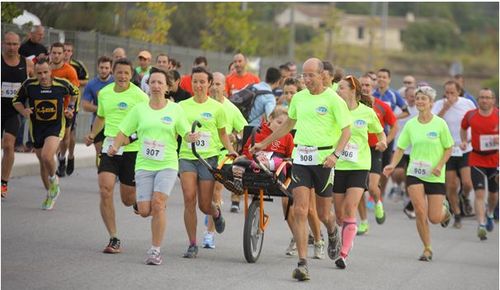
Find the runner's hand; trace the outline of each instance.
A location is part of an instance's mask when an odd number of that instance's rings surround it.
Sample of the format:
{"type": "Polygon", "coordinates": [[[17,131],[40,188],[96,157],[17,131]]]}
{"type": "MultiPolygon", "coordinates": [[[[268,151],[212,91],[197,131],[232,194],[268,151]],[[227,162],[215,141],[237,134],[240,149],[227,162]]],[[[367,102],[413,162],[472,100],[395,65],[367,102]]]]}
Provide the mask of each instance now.
{"type": "Polygon", "coordinates": [[[381,152],[384,152],[387,148],[387,143],[382,141],[380,141],[376,144],[375,149],[381,152]]]}
{"type": "Polygon", "coordinates": [[[323,164],[323,167],[326,168],[334,168],[338,159],[337,158],[337,157],[332,154],[330,154],[325,160],[323,164]]]}
{"type": "Polygon", "coordinates": [[[433,169],[432,172],[433,175],[439,177],[441,174],[441,169],[436,167],[436,168],[433,169]]]}
{"type": "Polygon", "coordinates": [[[262,143],[255,143],[254,146],[250,147],[249,149],[250,153],[254,154],[255,153],[263,150],[264,149],[264,145],[263,147],[262,143]]]}
{"type": "Polygon", "coordinates": [[[26,118],[29,119],[31,114],[33,114],[33,112],[32,108],[25,108],[22,112],[21,114],[26,118]]]}
{"type": "Polygon", "coordinates": [[[113,157],[117,152],[118,151],[117,148],[116,148],[112,145],[110,145],[108,149],[107,154],[108,156],[113,157]]]}
{"type": "Polygon", "coordinates": [[[395,168],[395,166],[388,164],[390,165],[385,166],[383,170],[383,173],[388,179],[390,175],[391,175],[395,168]]]}
{"type": "Polygon", "coordinates": [[[188,143],[193,143],[197,141],[200,137],[200,133],[199,132],[195,132],[193,133],[188,133],[187,139],[188,143]]]}
{"type": "Polygon", "coordinates": [[[461,144],[459,146],[461,150],[465,151],[467,146],[467,142],[461,142],[461,144]]]}
{"type": "Polygon", "coordinates": [[[69,119],[72,119],[73,118],[73,114],[74,110],[73,109],[69,109],[69,108],[65,110],[64,113],[65,117],[69,119]]]}
{"type": "Polygon", "coordinates": [[[85,145],[87,146],[91,146],[89,145],[93,144],[94,140],[94,138],[91,133],[88,133],[85,137],[85,145]]]}

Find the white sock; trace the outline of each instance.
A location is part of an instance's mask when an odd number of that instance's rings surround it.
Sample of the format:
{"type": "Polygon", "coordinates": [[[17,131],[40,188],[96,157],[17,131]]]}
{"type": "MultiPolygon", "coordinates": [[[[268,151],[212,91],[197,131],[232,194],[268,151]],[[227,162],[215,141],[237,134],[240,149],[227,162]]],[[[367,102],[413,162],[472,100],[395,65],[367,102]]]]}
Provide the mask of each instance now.
{"type": "Polygon", "coordinates": [[[156,250],[159,254],[160,252],[160,247],[151,246],[151,250],[156,250]]]}
{"type": "Polygon", "coordinates": [[[52,182],[53,181],[56,179],[56,175],[52,175],[54,176],[49,176],[49,178],[52,182]]]}

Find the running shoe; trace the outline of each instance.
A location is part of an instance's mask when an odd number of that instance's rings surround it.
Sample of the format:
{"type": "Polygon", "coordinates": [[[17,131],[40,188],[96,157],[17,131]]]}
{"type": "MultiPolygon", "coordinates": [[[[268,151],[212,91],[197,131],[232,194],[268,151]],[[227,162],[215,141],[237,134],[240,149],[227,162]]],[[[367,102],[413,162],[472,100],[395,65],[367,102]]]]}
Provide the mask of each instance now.
{"type": "Polygon", "coordinates": [[[319,241],[314,243],[314,252],[313,259],[324,259],[325,257],[325,243],[323,240],[319,240],[319,241]]]}
{"type": "Polygon", "coordinates": [[[64,177],[66,173],[66,160],[65,158],[61,160],[62,159],[57,158],[58,160],[58,167],[56,171],[56,175],[60,177],[64,177]]]}
{"type": "Polygon", "coordinates": [[[340,253],[340,249],[342,245],[340,229],[336,225],[333,233],[328,235],[328,255],[330,259],[334,260],[338,257],[340,253]]]}
{"type": "Polygon", "coordinates": [[[443,221],[442,220],[441,225],[444,229],[445,228],[448,226],[452,216],[449,207],[449,202],[445,199],[444,198],[443,205],[446,211],[445,217],[443,221]]]}
{"type": "Polygon", "coordinates": [[[110,238],[109,243],[105,249],[104,248],[103,253],[113,254],[120,253],[121,251],[121,242],[118,238],[114,237],[112,238],[110,238]]]}
{"type": "Polygon", "coordinates": [[[224,232],[225,228],[225,221],[222,215],[222,213],[220,207],[217,207],[218,213],[219,211],[219,215],[217,218],[213,218],[214,222],[214,225],[217,232],[218,233],[220,234],[224,232]]]}
{"type": "Polygon", "coordinates": [[[6,197],[8,193],[8,185],[4,183],[2,183],[1,186],[1,196],[2,198],[6,198],[6,197]]]}
{"type": "Polygon", "coordinates": [[[46,200],[45,206],[45,210],[52,210],[54,207],[55,203],[55,199],[53,199],[53,198],[49,196],[46,200]]]}
{"type": "Polygon", "coordinates": [[[55,201],[58,197],[60,193],[59,179],[56,175],[55,178],[51,180],[49,177],[49,194],[51,198],[55,201]]]}
{"type": "Polygon", "coordinates": [[[238,201],[232,201],[231,207],[230,210],[231,213],[238,213],[240,209],[240,205],[238,201]]]}
{"type": "Polygon", "coordinates": [[[368,232],[369,226],[368,221],[362,222],[364,221],[361,221],[358,227],[357,235],[363,235],[368,232]]]}
{"type": "Polygon", "coordinates": [[[486,229],[488,232],[492,232],[494,228],[494,216],[492,215],[490,216],[486,215],[486,229]]]}
{"type": "Polygon", "coordinates": [[[477,232],[477,234],[480,240],[483,241],[487,239],[487,229],[485,225],[479,225],[477,232]]]}
{"type": "Polygon", "coordinates": [[[341,269],[345,269],[346,267],[346,259],[344,257],[340,256],[335,260],[335,266],[336,264],[337,268],[341,269]]]}
{"type": "Polygon", "coordinates": [[[66,173],[69,177],[74,171],[74,164],[75,160],[74,158],[70,159],[68,156],[68,160],[66,169],[66,173]]]}
{"type": "Polygon", "coordinates": [[[294,239],[295,238],[292,238],[289,245],[286,250],[286,255],[289,256],[293,256],[297,255],[297,250],[296,243],[294,239]]]}
{"type": "Polygon", "coordinates": [[[203,243],[203,248],[211,249],[215,249],[215,233],[211,232],[213,233],[207,231],[204,236],[203,243]]]}
{"type": "Polygon", "coordinates": [[[462,198],[463,206],[463,212],[462,214],[467,217],[474,216],[473,211],[473,207],[472,209],[471,203],[468,197],[463,196],[462,198]]]}
{"type": "Polygon", "coordinates": [[[308,237],[308,245],[314,245],[314,238],[312,234],[310,233],[312,232],[309,232],[308,237]]]}
{"type": "Polygon", "coordinates": [[[404,212],[410,220],[411,219],[415,219],[416,217],[416,215],[414,211],[407,209],[409,208],[404,208],[404,212]]]}
{"type": "Polygon", "coordinates": [[[376,203],[375,208],[375,214],[376,222],[379,224],[383,224],[385,221],[385,214],[382,202],[380,201],[376,203]]]}
{"type": "Polygon", "coordinates": [[[298,264],[297,268],[295,269],[294,270],[292,274],[292,278],[296,279],[299,281],[305,281],[310,280],[310,278],[307,265],[305,264],[298,264]]]}
{"type": "Polygon", "coordinates": [[[43,202],[41,208],[43,210],[47,210],[50,203],[51,204],[52,202],[49,194],[47,193],[46,199],[43,202]]]}
{"type": "Polygon", "coordinates": [[[457,229],[458,229],[462,228],[461,217],[460,215],[454,215],[454,220],[453,227],[457,229]]]}
{"type": "Polygon", "coordinates": [[[432,260],[432,256],[433,254],[431,250],[429,249],[424,249],[424,252],[422,254],[419,258],[420,261],[429,262],[432,260]]]}
{"type": "Polygon", "coordinates": [[[149,265],[161,265],[162,261],[162,257],[159,251],[158,251],[154,249],[149,249],[147,253],[148,255],[147,259],[145,261],[146,264],[149,265]]]}
{"type": "Polygon", "coordinates": [[[194,245],[190,245],[187,250],[186,253],[184,253],[183,257],[186,258],[196,258],[197,256],[198,250],[198,246],[194,245]]]}

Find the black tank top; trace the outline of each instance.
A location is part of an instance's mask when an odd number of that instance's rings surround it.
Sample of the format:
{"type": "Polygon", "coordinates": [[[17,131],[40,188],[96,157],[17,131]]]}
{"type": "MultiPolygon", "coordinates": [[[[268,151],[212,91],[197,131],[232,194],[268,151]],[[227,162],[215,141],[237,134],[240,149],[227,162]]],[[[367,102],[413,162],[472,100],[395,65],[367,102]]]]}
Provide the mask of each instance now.
{"type": "Polygon", "coordinates": [[[17,66],[9,66],[4,60],[2,55],[1,62],[1,95],[2,115],[8,116],[9,115],[17,114],[17,112],[14,108],[12,104],[12,99],[16,94],[21,85],[27,78],[27,70],[26,59],[22,56],[19,63],[17,66]]]}

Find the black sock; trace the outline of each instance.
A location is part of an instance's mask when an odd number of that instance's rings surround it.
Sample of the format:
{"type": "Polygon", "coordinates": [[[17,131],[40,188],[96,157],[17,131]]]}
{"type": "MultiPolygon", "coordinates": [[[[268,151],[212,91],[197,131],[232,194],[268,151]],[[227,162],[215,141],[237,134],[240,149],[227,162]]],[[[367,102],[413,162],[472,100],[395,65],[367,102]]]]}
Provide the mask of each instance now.
{"type": "Polygon", "coordinates": [[[307,264],[307,260],[302,258],[300,260],[299,258],[298,266],[308,265],[307,264]]]}
{"type": "Polygon", "coordinates": [[[7,185],[8,183],[9,182],[2,179],[1,182],[2,185],[7,185]]]}

